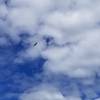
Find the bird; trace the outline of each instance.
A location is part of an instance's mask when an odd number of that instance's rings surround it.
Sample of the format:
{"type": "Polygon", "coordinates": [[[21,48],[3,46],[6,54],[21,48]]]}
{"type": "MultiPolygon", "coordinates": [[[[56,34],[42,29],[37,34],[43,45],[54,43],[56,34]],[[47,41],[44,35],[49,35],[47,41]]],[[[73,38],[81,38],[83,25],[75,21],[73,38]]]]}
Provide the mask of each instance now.
{"type": "Polygon", "coordinates": [[[38,44],[38,43],[37,42],[32,45],[35,46],[38,44]]]}

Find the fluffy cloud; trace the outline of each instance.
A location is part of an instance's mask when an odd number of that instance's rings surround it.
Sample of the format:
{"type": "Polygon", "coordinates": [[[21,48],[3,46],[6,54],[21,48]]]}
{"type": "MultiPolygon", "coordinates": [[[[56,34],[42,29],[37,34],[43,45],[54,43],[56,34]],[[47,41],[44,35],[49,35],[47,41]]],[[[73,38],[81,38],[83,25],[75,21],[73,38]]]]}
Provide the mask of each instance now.
{"type": "MultiPolygon", "coordinates": [[[[46,60],[46,61],[43,67],[44,69],[44,73],[55,74],[62,74],[72,78],[82,78],[80,79],[89,78],[94,78],[95,74],[99,74],[100,67],[100,43],[99,45],[100,39],[100,28],[99,30],[100,24],[100,9],[99,4],[100,6],[100,1],[98,0],[85,0],[84,1],[80,0],[11,0],[5,1],[7,0],[1,0],[0,3],[0,46],[2,45],[6,46],[11,42],[8,40],[8,36],[12,42],[16,44],[20,43],[20,41],[23,41],[23,43],[26,48],[18,52],[17,59],[16,57],[15,61],[23,61],[27,59],[35,59],[35,58],[40,56],[46,60]],[[26,39],[22,37],[26,35],[26,39]]],[[[34,98],[39,99],[37,96],[39,94],[43,99],[54,100],[52,99],[66,100],[67,98],[63,97],[62,94],[57,91],[52,92],[52,90],[44,89],[42,90],[44,91],[39,90],[28,94],[28,96],[25,96],[25,99],[30,98],[30,100],[34,98]],[[48,96],[47,98],[45,94],[49,95],[48,96]]],[[[68,100],[73,100],[73,97],[69,97],[68,100]]],[[[74,99],[75,100],[75,96],[74,99]]]]}
{"type": "Polygon", "coordinates": [[[77,96],[70,96],[64,97],[56,88],[49,86],[50,87],[44,86],[40,87],[38,88],[40,89],[33,91],[29,92],[31,93],[27,92],[29,93],[24,93],[20,98],[20,100],[34,100],[32,99],[37,100],[82,100],[77,96]]]}
{"type": "MultiPolygon", "coordinates": [[[[99,68],[98,66],[100,65],[99,60],[100,58],[98,54],[99,54],[99,46],[100,48],[99,42],[99,38],[100,36],[99,31],[100,33],[98,22],[99,24],[99,19],[98,15],[99,11],[99,7],[95,5],[98,3],[96,2],[95,4],[88,7],[84,5],[82,7],[78,4],[82,3],[80,1],[75,3],[77,4],[73,6],[76,7],[74,6],[81,8],[79,9],[74,9],[66,11],[61,11],[57,10],[49,14],[46,19],[45,24],[41,29],[40,32],[41,35],[46,36],[53,37],[54,39],[54,44],[46,49],[42,52],[42,56],[47,59],[48,59],[46,63],[45,64],[44,69],[45,69],[54,73],[60,73],[68,75],[72,77],[90,77],[94,75],[96,75],[95,74],[99,68]]],[[[84,2],[84,4],[88,4],[93,2],[91,1],[89,2],[84,2]]]]}
{"type": "MultiPolygon", "coordinates": [[[[72,77],[82,77],[80,76],[84,77],[94,75],[95,73],[99,68],[98,66],[100,65],[99,60],[100,59],[99,54],[99,46],[100,48],[99,41],[99,36],[100,38],[99,31],[100,33],[99,26],[99,10],[100,8],[98,4],[100,3],[98,0],[94,3],[94,1],[92,0],[84,1],[84,2],[79,0],[77,1],[73,0],[69,1],[62,0],[64,1],[58,0],[60,1],[52,0],[41,0],[43,1],[37,0],[28,0],[30,1],[24,0],[9,0],[6,4],[2,1],[0,5],[0,20],[1,22],[0,27],[2,30],[1,34],[5,37],[5,34],[11,38],[15,43],[17,43],[22,40],[21,35],[24,34],[28,34],[28,37],[23,41],[25,42],[29,45],[28,48],[18,53],[18,59],[30,58],[34,58],[38,56],[41,56],[47,60],[44,66],[44,70],[50,71],[56,73],[60,73],[68,75],[72,77]],[[46,44],[44,37],[49,38],[53,38],[52,42],[48,47],[46,44]],[[34,47],[35,42],[33,41],[36,41],[37,45],[35,46],[34,47]]],[[[0,43],[7,43],[5,42],[7,41],[2,38],[0,43]]]]}
{"type": "Polygon", "coordinates": [[[48,59],[49,59],[46,64],[45,66],[47,69],[47,65],[50,71],[51,70],[55,72],[58,72],[56,71],[63,73],[68,74],[75,76],[80,76],[80,77],[91,75],[95,73],[98,69],[99,64],[100,66],[99,59],[99,47],[100,49],[99,40],[99,31],[100,31],[98,28],[97,30],[93,30],[87,31],[87,32],[84,37],[80,42],[75,45],[77,46],[73,45],[69,48],[66,44],[66,46],[61,48],[62,47],[51,47],[47,49],[43,52],[44,57],[48,59]]]}

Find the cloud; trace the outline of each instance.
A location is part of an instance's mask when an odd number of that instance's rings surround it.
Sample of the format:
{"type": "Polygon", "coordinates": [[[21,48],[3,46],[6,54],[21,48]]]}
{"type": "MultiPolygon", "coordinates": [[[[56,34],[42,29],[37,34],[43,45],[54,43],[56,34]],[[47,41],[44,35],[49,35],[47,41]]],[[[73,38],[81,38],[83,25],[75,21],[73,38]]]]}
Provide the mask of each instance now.
{"type": "Polygon", "coordinates": [[[82,76],[87,75],[87,76],[90,75],[94,74],[99,68],[98,67],[100,63],[99,62],[99,33],[100,30],[98,29],[96,30],[94,30],[86,31],[84,38],[78,43],[77,44],[76,46],[74,45],[69,48],[66,44],[66,46],[61,48],[62,47],[51,47],[47,49],[44,51],[43,52],[43,56],[48,59],[49,59],[46,64],[45,67],[47,68],[48,65],[48,71],[53,70],[51,71],[57,72],[58,70],[58,74],[60,72],[66,74],[68,74],[69,73],[72,77],[72,75],[75,76],[77,75],[74,75],[74,70],[76,74],[78,74],[77,78],[79,75],[81,78],[81,73],[82,75],[82,76]],[[72,70],[72,74],[71,72],[72,70]],[[79,74],[80,72],[80,76],[79,74]]]}
{"type": "MultiPolygon", "coordinates": [[[[99,0],[95,0],[95,2],[92,0],[83,0],[85,1],[77,0],[24,0],[9,0],[5,2],[6,1],[1,0],[0,3],[0,46],[6,46],[12,42],[13,44],[17,44],[17,45],[21,42],[22,42],[25,48],[21,50],[17,51],[16,58],[14,58],[14,59],[16,63],[21,62],[32,60],[33,60],[38,57],[41,57],[46,60],[44,66],[43,65],[44,72],[42,72],[50,75],[52,74],[56,74],[60,75],[62,74],[74,79],[78,78],[81,82],[83,78],[84,79],[93,79],[97,73],[99,76],[100,64],[100,43],[99,45],[100,39],[100,28],[99,30],[100,24],[100,9],[99,4],[100,6],[100,2],[99,0]],[[49,39],[48,42],[48,46],[47,43],[47,39],[49,39]]],[[[34,92],[27,94],[29,95],[24,97],[27,100],[26,98],[30,98],[30,100],[34,98],[38,99],[37,95],[40,94],[41,98],[51,100],[56,99],[65,100],[67,99],[67,97],[63,97],[63,96],[58,90],[52,89],[54,90],[50,90],[47,88],[42,90],[38,90],[34,92]],[[45,95],[46,93],[48,96],[47,98],[45,95]]],[[[69,97],[68,96],[68,100],[73,100],[73,97],[69,97]]],[[[75,100],[75,96],[74,99],[75,100]]]]}
{"type": "Polygon", "coordinates": [[[75,96],[70,96],[64,97],[56,88],[49,86],[50,87],[45,86],[41,86],[41,87],[38,88],[40,89],[26,93],[23,94],[20,98],[20,100],[34,100],[32,99],[39,100],[81,100],[79,97],[75,96]]]}
{"type": "MultiPolygon", "coordinates": [[[[68,75],[72,77],[90,77],[94,75],[96,75],[95,74],[99,68],[98,66],[100,65],[99,62],[99,58],[100,60],[98,53],[99,55],[99,31],[100,33],[98,22],[99,22],[98,11],[97,9],[100,9],[95,4],[97,4],[97,1],[93,6],[90,6],[89,4],[89,8],[84,5],[83,7],[75,5],[76,7],[80,7],[80,9],[74,9],[62,12],[58,10],[59,11],[55,11],[49,14],[47,18],[46,19],[44,27],[43,25],[40,31],[40,34],[44,36],[53,37],[54,39],[54,44],[50,47],[49,47],[42,52],[42,56],[47,59],[47,62],[45,64],[44,69],[45,69],[49,72],[58,73],[58,74],[60,73],[68,75]],[[98,50],[96,49],[98,46],[98,50]]],[[[91,4],[92,2],[93,1],[89,2],[91,4]]],[[[82,3],[80,2],[75,2],[78,3],[82,3]]],[[[87,5],[87,2],[83,2],[86,3],[87,5]]]]}

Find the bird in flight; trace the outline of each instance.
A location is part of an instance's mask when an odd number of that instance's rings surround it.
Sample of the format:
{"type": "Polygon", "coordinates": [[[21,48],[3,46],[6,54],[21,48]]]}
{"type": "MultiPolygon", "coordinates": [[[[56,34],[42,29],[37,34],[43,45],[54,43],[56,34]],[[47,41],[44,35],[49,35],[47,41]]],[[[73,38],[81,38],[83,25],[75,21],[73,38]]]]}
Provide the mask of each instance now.
{"type": "Polygon", "coordinates": [[[33,46],[35,46],[39,43],[36,42],[36,44],[35,42],[33,46]]]}

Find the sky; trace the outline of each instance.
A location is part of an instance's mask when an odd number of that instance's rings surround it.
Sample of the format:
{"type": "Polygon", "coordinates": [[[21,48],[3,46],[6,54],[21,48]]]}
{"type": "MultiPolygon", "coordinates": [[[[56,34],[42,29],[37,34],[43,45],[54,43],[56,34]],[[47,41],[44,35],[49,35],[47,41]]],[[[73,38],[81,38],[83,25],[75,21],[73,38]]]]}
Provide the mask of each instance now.
{"type": "Polygon", "coordinates": [[[100,100],[100,0],[0,0],[0,100],[100,100]]]}

